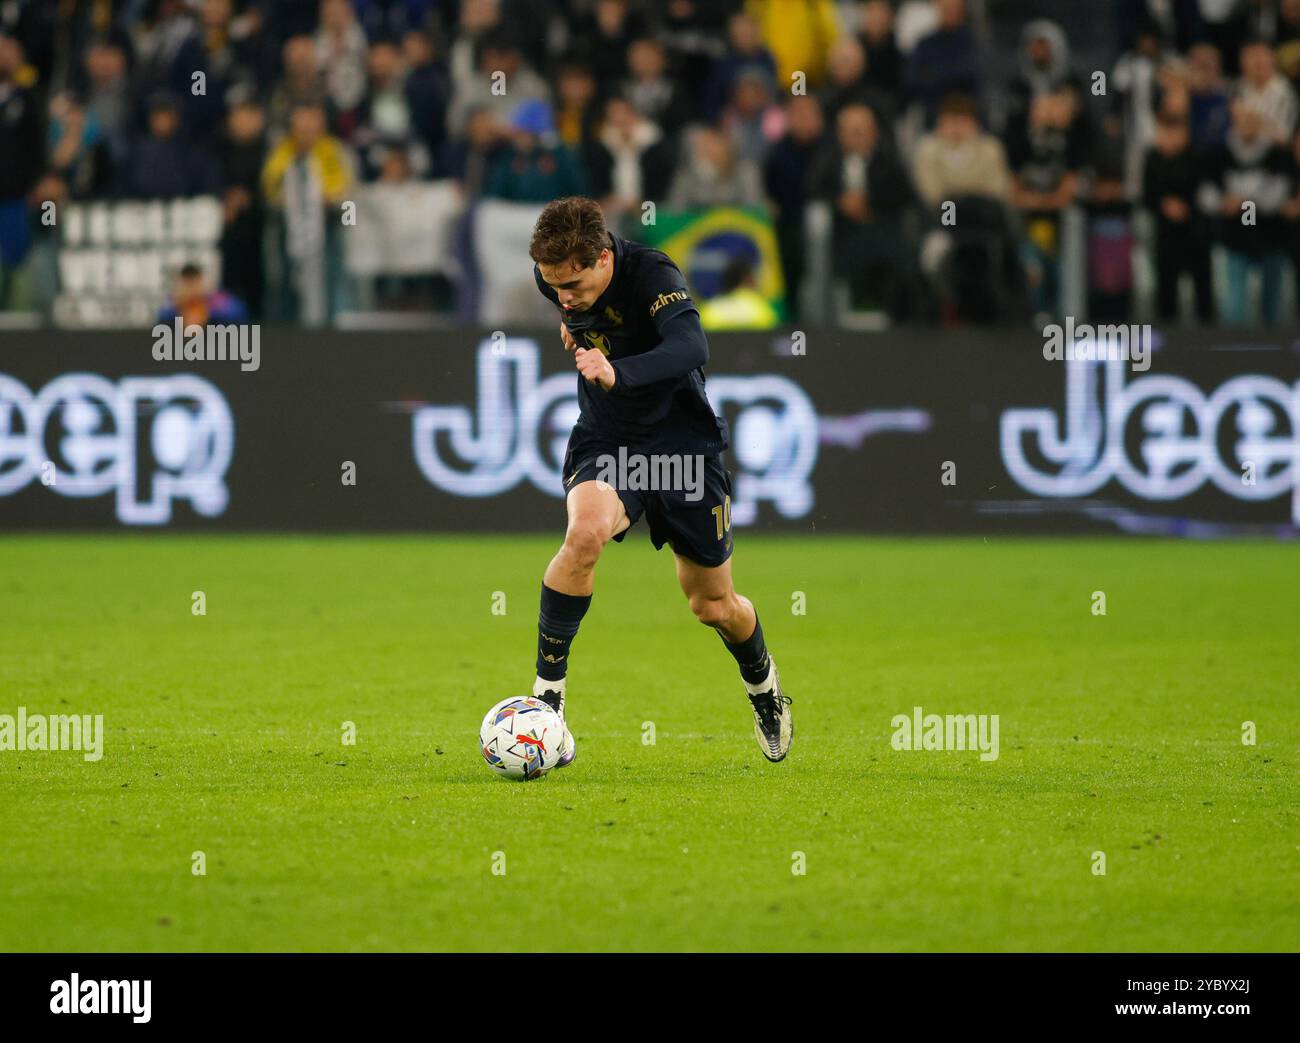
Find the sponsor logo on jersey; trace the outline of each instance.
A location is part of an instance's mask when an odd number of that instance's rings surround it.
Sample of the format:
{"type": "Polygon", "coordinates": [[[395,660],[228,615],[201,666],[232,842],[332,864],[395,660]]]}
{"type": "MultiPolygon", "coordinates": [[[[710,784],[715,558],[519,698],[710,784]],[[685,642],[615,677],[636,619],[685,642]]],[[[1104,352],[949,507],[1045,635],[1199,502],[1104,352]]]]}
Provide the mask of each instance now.
{"type": "Polygon", "coordinates": [[[650,316],[653,317],[660,309],[668,304],[678,301],[685,301],[689,300],[689,296],[686,290],[677,290],[669,293],[662,293],[651,303],[649,311],[650,316]]]}

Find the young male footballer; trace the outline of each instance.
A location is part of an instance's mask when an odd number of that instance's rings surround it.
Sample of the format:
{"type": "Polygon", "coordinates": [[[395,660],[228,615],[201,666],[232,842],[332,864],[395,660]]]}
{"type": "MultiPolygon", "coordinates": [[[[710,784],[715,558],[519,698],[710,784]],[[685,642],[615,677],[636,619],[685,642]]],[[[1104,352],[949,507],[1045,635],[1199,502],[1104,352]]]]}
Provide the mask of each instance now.
{"type": "MultiPolygon", "coordinates": [[[[706,338],[682,273],[664,253],[609,233],[597,202],[573,196],[548,203],[536,222],[529,247],[538,288],[561,312],[560,334],[577,367],[580,416],[571,433],[563,466],[568,524],[563,545],[545,570],[541,591],[535,696],[551,705],[563,719],[570,648],[592,599],[594,567],[608,540],[619,541],[644,513],[655,549],[667,543],[673,550],[679,583],[698,621],[714,628],[736,661],[752,708],[757,742],[766,758],[780,762],[789,752],[793,731],[791,713],[752,602],[735,591],[732,580],[731,477],[720,457],[729,444],[726,420],[716,416],[705,394],[703,368],[709,358],[706,338]],[[668,473],[684,474],[691,461],[702,462],[702,478],[693,487],[644,489],[645,481],[607,482],[611,461],[635,458],[645,461],[678,459],[682,467],[668,473]]],[[[557,766],[572,762],[575,747],[570,733],[567,754],[557,766]]]]}

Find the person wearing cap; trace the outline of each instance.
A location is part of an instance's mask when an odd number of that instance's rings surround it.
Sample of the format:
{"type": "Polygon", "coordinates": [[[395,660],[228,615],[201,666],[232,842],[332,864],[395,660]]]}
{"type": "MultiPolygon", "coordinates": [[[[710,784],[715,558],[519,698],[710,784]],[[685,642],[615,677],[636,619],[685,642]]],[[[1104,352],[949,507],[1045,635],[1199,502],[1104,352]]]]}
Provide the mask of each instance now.
{"type": "Polygon", "coordinates": [[[544,202],[561,197],[583,194],[587,189],[587,179],[573,152],[560,142],[554,128],[550,105],[544,101],[532,99],[521,102],[511,113],[507,123],[510,141],[508,146],[492,160],[484,185],[484,196],[519,202],[544,202]]]}

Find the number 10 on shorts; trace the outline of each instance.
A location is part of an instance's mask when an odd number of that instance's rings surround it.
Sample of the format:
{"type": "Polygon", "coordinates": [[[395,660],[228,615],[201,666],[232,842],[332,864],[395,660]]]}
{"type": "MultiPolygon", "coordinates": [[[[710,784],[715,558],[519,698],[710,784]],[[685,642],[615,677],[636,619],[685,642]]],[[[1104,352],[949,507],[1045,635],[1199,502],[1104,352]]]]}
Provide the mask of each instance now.
{"type": "Polygon", "coordinates": [[[717,530],[717,539],[722,540],[725,533],[731,530],[731,518],[730,495],[724,497],[724,503],[713,508],[711,512],[714,516],[717,530]]]}

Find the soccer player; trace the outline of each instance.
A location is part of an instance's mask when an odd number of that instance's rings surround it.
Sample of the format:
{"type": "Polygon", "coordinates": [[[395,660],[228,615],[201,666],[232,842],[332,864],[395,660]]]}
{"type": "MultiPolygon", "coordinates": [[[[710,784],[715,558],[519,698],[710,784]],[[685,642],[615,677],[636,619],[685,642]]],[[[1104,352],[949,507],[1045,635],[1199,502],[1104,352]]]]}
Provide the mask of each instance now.
{"type": "MultiPolygon", "coordinates": [[[[778,762],[787,756],[793,733],[791,713],[752,602],[735,591],[732,580],[731,478],[720,457],[729,444],[727,422],[715,415],[704,390],[708,345],[681,270],[662,252],[609,233],[597,202],[570,196],[548,203],[536,222],[529,247],[538,289],[561,310],[560,335],[578,370],[579,417],[569,439],[562,473],[568,501],[565,541],[545,571],[541,591],[535,696],[551,705],[563,719],[570,648],[592,599],[594,566],[609,539],[619,542],[644,513],[655,549],[667,543],[673,550],[679,583],[697,620],[715,629],[737,663],[753,711],[756,738],[765,758],[778,762]],[[619,468],[615,483],[611,462],[635,459],[673,475],[687,475],[693,461],[703,464],[694,481],[651,482],[631,478],[633,467],[619,468]]],[[[557,767],[572,762],[575,747],[569,734],[569,752],[557,767]]]]}

